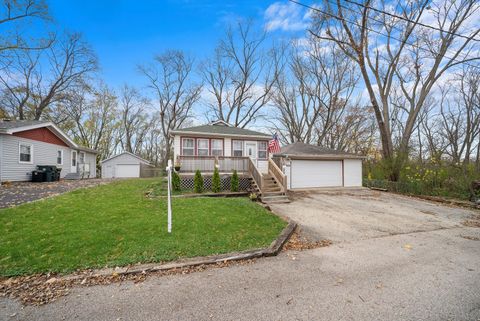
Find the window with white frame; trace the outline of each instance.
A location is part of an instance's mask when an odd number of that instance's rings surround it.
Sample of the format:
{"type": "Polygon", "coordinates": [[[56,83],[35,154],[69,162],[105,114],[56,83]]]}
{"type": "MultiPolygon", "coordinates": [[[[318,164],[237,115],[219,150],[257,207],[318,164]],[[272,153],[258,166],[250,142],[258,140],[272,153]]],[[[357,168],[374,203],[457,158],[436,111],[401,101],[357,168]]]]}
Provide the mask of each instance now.
{"type": "Polygon", "coordinates": [[[22,163],[27,163],[31,164],[33,161],[33,146],[32,144],[20,143],[19,146],[19,162],[22,163]]]}
{"type": "Polygon", "coordinates": [[[267,159],[267,145],[268,145],[266,141],[262,141],[258,142],[258,158],[261,159],[267,159]]]}
{"type": "Polygon", "coordinates": [[[197,155],[200,156],[208,156],[209,154],[209,139],[199,139],[201,138],[197,139],[197,155]]]}
{"type": "Polygon", "coordinates": [[[233,140],[232,143],[233,156],[236,157],[242,157],[243,155],[243,141],[237,140],[233,140]]]}
{"type": "Polygon", "coordinates": [[[182,155],[189,156],[194,156],[195,152],[195,146],[194,139],[192,138],[183,138],[182,141],[182,155]]]}
{"type": "Polygon", "coordinates": [[[57,165],[63,165],[63,150],[58,150],[57,153],[57,165]]]}
{"type": "Polygon", "coordinates": [[[221,139],[212,139],[211,142],[211,152],[212,156],[223,156],[223,140],[221,139]]]}
{"type": "Polygon", "coordinates": [[[79,162],[80,164],[84,164],[85,162],[85,154],[84,152],[80,152],[79,155],[79,162]]]}

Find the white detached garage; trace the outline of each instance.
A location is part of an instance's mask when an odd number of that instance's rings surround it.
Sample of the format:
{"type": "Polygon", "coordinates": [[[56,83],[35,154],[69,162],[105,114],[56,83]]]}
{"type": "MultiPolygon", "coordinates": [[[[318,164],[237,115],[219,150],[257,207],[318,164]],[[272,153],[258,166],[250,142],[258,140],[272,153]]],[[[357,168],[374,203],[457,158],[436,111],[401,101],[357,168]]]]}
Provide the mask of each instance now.
{"type": "Polygon", "coordinates": [[[365,157],[360,155],[348,153],[298,142],[282,147],[281,153],[273,155],[276,163],[280,165],[287,177],[287,182],[289,190],[327,187],[357,187],[362,186],[362,161],[365,157]]]}
{"type": "Polygon", "coordinates": [[[102,161],[101,163],[102,171],[102,178],[136,178],[140,177],[140,170],[142,165],[151,166],[148,161],[138,156],[128,152],[124,152],[114,156],[102,161]]]}

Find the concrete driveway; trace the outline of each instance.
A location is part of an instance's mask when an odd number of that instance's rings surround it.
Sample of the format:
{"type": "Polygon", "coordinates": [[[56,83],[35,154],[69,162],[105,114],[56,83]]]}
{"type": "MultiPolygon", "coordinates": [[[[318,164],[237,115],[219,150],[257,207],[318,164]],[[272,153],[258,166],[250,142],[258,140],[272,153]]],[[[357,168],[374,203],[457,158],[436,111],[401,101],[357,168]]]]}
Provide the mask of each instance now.
{"type": "Polygon", "coordinates": [[[332,246],[300,252],[286,251],[275,257],[260,259],[252,264],[213,269],[191,274],[149,278],[144,282],[135,284],[128,282],[106,286],[78,287],[68,296],[42,307],[22,306],[16,301],[0,297],[0,320],[231,320],[460,320],[480,320],[480,229],[461,225],[463,218],[479,213],[388,194],[362,190],[309,193],[298,198],[291,204],[279,206],[274,210],[293,216],[312,237],[336,240],[332,246]]]}
{"type": "Polygon", "coordinates": [[[428,231],[458,227],[462,227],[461,223],[471,215],[472,211],[456,207],[451,207],[406,196],[370,190],[365,188],[353,188],[351,189],[328,189],[306,192],[298,192],[293,194],[294,201],[290,204],[272,205],[273,211],[282,215],[287,216],[298,222],[308,237],[315,239],[329,239],[335,242],[351,241],[391,235],[428,231]]]}

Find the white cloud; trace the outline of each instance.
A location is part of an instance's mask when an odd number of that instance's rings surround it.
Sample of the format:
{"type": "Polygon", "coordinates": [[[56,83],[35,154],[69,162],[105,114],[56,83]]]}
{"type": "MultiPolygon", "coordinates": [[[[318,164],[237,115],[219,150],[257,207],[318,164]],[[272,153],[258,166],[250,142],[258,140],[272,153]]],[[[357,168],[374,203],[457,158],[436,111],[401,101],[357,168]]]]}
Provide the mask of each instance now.
{"type": "Polygon", "coordinates": [[[303,8],[298,5],[294,3],[279,2],[275,2],[269,6],[266,10],[264,14],[265,24],[265,29],[268,31],[282,30],[283,31],[297,31],[306,29],[308,27],[310,15],[304,12],[303,8]]]}

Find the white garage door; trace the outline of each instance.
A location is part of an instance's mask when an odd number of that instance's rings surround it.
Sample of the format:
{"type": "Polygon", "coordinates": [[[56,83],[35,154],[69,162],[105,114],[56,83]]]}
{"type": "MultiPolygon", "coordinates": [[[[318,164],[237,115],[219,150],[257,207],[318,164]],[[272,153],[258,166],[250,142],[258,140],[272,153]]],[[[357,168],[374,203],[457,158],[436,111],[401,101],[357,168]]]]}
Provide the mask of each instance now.
{"type": "Polygon", "coordinates": [[[324,187],[338,187],[343,185],[342,178],[342,161],[318,160],[292,160],[291,167],[291,188],[301,188],[324,187]]]}
{"type": "Polygon", "coordinates": [[[138,164],[117,164],[115,168],[115,177],[118,178],[122,178],[139,177],[140,175],[140,165],[138,164]]]}

